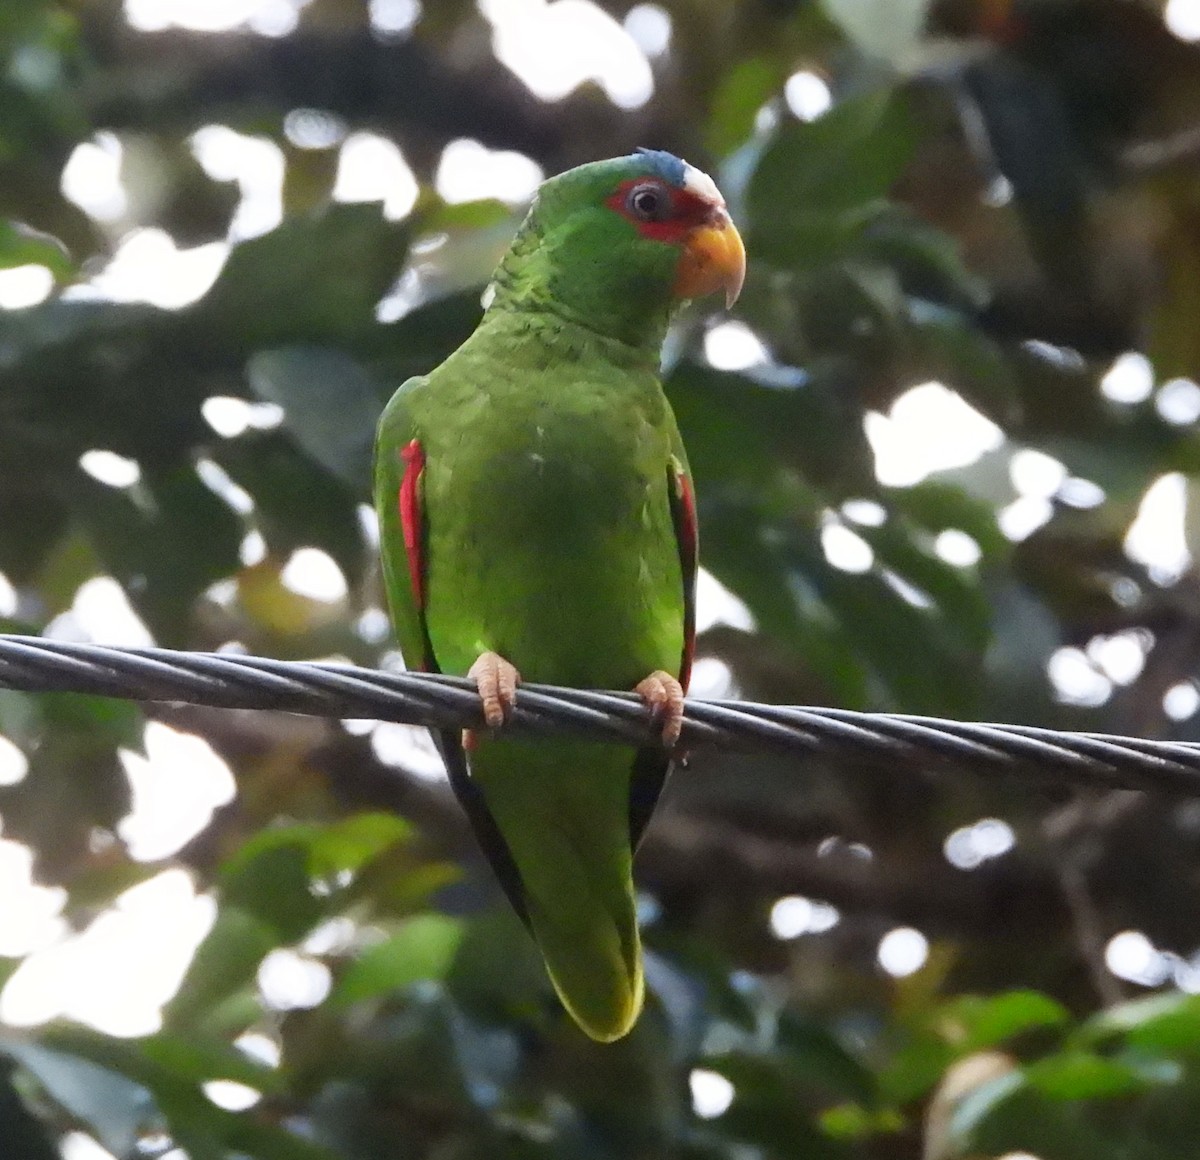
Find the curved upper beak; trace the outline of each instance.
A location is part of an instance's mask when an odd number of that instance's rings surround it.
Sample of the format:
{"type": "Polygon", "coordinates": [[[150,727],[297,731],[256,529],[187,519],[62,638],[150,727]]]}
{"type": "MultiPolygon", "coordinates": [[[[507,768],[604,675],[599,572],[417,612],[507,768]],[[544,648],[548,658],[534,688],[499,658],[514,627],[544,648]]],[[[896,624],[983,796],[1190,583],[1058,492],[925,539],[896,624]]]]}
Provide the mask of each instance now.
{"type": "Polygon", "coordinates": [[[740,293],[745,276],[746,258],[743,241],[723,206],[715,206],[708,220],[692,229],[685,239],[674,286],[675,295],[681,298],[697,298],[724,288],[727,308],[732,306],[740,293]]]}

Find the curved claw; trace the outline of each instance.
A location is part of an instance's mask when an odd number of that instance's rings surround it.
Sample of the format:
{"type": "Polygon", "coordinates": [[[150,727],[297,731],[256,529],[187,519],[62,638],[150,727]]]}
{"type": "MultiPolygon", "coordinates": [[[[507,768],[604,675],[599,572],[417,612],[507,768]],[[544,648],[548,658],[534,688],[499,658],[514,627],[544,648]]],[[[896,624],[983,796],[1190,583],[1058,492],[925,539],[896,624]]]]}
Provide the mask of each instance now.
{"type": "Polygon", "coordinates": [[[657,670],[644,679],[634,689],[651,710],[653,721],[660,727],[664,748],[673,748],[679,740],[682,727],[684,704],[684,691],[679,681],[663,670],[657,670]]]}

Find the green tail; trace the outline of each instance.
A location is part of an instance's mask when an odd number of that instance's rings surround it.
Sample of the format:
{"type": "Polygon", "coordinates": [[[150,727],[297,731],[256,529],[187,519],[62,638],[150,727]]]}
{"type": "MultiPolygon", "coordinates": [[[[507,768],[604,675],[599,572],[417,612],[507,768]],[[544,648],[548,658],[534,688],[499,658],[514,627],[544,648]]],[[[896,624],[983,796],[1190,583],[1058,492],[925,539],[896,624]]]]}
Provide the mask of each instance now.
{"type": "MultiPolygon", "coordinates": [[[[636,1021],[644,1001],[644,983],[632,877],[629,815],[633,752],[623,747],[583,742],[522,741],[481,737],[470,759],[472,775],[505,842],[520,879],[520,899],[553,984],[564,1006],[584,1031],[596,1041],[609,1042],[625,1035],[636,1021]]],[[[485,850],[496,864],[497,856],[485,840],[485,850]]]]}

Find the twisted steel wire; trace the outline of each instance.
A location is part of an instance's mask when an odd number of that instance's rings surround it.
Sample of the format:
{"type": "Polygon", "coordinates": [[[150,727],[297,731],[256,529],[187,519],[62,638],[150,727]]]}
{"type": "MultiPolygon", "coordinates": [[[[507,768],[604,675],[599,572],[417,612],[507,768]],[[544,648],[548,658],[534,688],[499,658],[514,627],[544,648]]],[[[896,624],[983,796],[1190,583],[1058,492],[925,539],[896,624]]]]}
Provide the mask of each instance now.
{"type": "MultiPolygon", "coordinates": [[[[1108,786],[1200,795],[1200,744],[1051,730],[1032,726],[962,722],[905,714],[862,713],[850,710],[691,700],[687,704],[680,745],[687,750],[708,746],[742,750],[769,750],[863,761],[879,766],[911,768],[952,765],[989,773],[1038,773],[1108,786]]],[[[0,688],[37,692],[75,692],[152,702],[182,702],[226,708],[266,709],[337,718],[368,718],[439,728],[484,726],[478,696],[470,680],[439,675],[383,672],[345,664],[289,662],[239,654],[186,652],[155,648],[116,648],[0,633],[0,688]]],[[[507,730],[538,735],[570,733],[613,742],[652,743],[655,736],[642,701],[632,693],[591,691],[529,684],[523,686],[507,730]]]]}

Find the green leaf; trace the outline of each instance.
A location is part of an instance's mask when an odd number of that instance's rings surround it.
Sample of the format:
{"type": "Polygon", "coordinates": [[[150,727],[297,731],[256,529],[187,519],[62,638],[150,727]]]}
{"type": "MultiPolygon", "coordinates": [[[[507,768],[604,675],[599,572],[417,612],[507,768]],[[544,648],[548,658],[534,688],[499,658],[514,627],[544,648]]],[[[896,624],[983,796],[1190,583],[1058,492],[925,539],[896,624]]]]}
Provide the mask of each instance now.
{"type": "Polygon", "coordinates": [[[902,711],[969,716],[975,708],[982,655],[970,640],[947,630],[947,624],[939,612],[900,594],[880,572],[850,574],[829,564],[815,542],[805,543],[796,538],[789,546],[794,566],[839,623],[849,645],[876,676],[879,692],[902,711]]]}
{"type": "MultiPolygon", "coordinates": [[[[860,252],[897,269],[907,289],[924,300],[925,310],[936,311],[935,303],[950,302],[964,309],[983,307],[988,299],[987,284],[966,266],[961,255],[959,242],[953,236],[922,221],[903,209],[898,208],[875,218],[860,240],[860,252]]],[[[968,318],[963,318],[962,326],[973,331],[968,318]]],[[[946,315],[953,315],[945,306],[946,315]]]]}
{"type": "Polygon", "coordinates": [[[700,492],[701,527],[705,529],[704,565],[748,605],[762,634],[788,650],[829,689],[829,696],[846,707],[864,707],[867,701],[867,675],[860,658],[851,651],[836,611],[822,593],[797,572],[791,541],[798,534],[793,526],[765,518],[757,503],[745,495],[725,501],[708,499],[700,492]]]}
{"type": "Polygon", "coordinates": [[[188,462],[144,480],[137,489],[115,490],[85,477],[76,491],[76,501],[86,521],[88,534],[100,558],[129,594],[133,606],[145,619],[159,644],[178,647],[185,643],[192,606],[197,596],[214,582],[235,572],[240,565],[238,552],[245,530],[239,516],[204,484],[188,462]]]}
{"type": "Polygon", "coordinates": [[[240,1083],[265,1093],[279,1093],[285,1090],[285,1079],[280,1071],[251,1058],[222,1039],[200,1035],[193,1031],[184,1036],[165,1029],[137,1042],[137,1047],[149,1062],[175,1077],[198,1084],[210,1080],[226,1080],[240,1083]]]}
{"type": "Polygon", "coordinates": [[[1200,997],[1180,992],[1166,992],[1151,995],[1121,1003],[1098,1012],[1081,1024],[1074,1038],[1081,1042],[1090,1043],[1127,1032],[1164,1016],[1187,1010],[1200,1004],[1200,997]]]}
{"type": "Polygon", "coordinates": [[[846,1103],[831,1108],[821,1114],[819,1121],[826,1133],[837,1140],[864,1140],[877,1135],[901,1132],[904,1128],[904,1118],[893,1109],[869,1110],[853,1103],[846,1103]]]}
{"type": "Polygon", "coordinates": [[[780,1060],[739,1052],[730,1052],[705,1059],[704,1066],[722,1075],[732,1083],[735,1093],[729,1109],[713,1122],[713,1126],[732,1138],[768,1149],[772,1154],[804,1156],[808,1160],[837,1160],[851,1155],[846,1144],[825,1135],[815,1110],[821,1101],[806,1091],[804,1080],[780,1060]]]}
{"type": "Polygon", "coordinates": [[[334,204],[318,215],[288,220],[271,232],[236,245],[210,293],[181,315],[181,323],[188,335],[220,334],[246,351],[298,341],[338,343],[358,339],[375,326],[374,309],[399,272],[408,248],[409,226],[385,220],[380,204],[334,204]]]}
{"type": "Polygon", "coordinates": [[[0,219],[0,268],[9,268],[30,264],[46,266],[57,279],[65,279],[73,273],[73,264],[65,247],[57,238],[20,223],[0,219]]]}
{"type": "Polygon", "coordinates": [[[1134,1067],[1084,1051],[1071,1051],[1045,1058],[1027,1066],[1024,1070],[1026,1082],[1042,1094],[1058,1100],[1074,1100],[1106,1098],[1132,1093],[1145,1087],[1148,1077],[1138,1072],[1134,1067]]]}
{"type": "Polygon", "coordinates": [[[856,527],[855,531],[872,547],[880,564],[932,600],[938,615],[936,628],[930,632],[942,636],[947,649],[959,647],[968,652],[982,652],[988,641],[990,632],[991,608],[978,579],[970,574],[943,561],[928,547],[917,542],[912,528],[894,517],[878,527],[856,527]]]}
{"type": "Polygon", "coordinates": [[[872,1072],[853,1054],[849,1051],[827,1027],[811,1019],[803,1019],[785,1010],[780,1019],[776,1037],[777,1049],[792,1071],[807,1078],[812,1083],[827,1087],[839,1097],[851,1099],[865,1105],[872,1105],[877,1097],[877,1086],[872,1072]]]}
{"type": "MultiPolygon", "coordinates": [[[[1125,1132],[1111,1130],[1096,1104],[1072,1100],[1049,1099],[1028,1082],[1020,1072],[1013,1072],[972,1090],[955,1108],[950,1123],[949,1137],[954,1147],[953,1155],[1002,1155],[1013,1151],[1026,1152],[1052,1160],[1129,1160],[1131,1154],[1125,1132]]],[[[1160,1156],[1154,1150],[1145,1156],[1160,1156]]]]}
{"type": "Polygon", "coordinates": [[[1022,989],[987,998],[965,997],[945,1005],[939,1014],[939,1020],[945,1020],[951,1030],[950,1035],[956,1049],[965,1054],[998,1045],[1022,1033],[1039,1028],[1061,1027],[1069,1021],[1071,1015],[1062,1004],[1039,992],[1022,989]]]}
{"type": "Polygon", "coordinates": [[[484,231],[503,226],[515,230],[520,221],[514,217],[513,209],[504,202],[493,198],[485,198],[450,204],[444,203],[429,211],[421,214],[420,221],[423,232],[430,233],[459,230],[470,231],[484,231]]]}
{"type": "MultiPolygon", "coordinates": [[[[849,425],[836,395],[812,388],[770,388],[740,375],[718,372],[682,362],[665,384],[688,449],[689,463],[694,476],[704,539],[701,550],[704,565],[748,604],[763,634],[794,652],[832,690],[830,695],[849,707],[865,703],[865,676],[859,660],[849,654],[835,610],[807,577],[796,573],[811,562],[825,570],[824,558],[797,547],[797,539],[810,544],[822,500],[798,473],[799,467],[824,480],[826,474],[846,474],[848,464],[862,463],[863,427],[849,425]]],[[[845,486],[859,490],[857,478],[845,486]]]]}
{"type": "Polygon", "coordinates": [[[238,993],[253,992],[256,973],[263,958],[283,941],[272,924],[235,906],[222,906],[212,929],[199,946],[177,993],[166,1009],[168,1024],[173,1030],[182,1031],[194,1026],[204,1027],[212,1011],[238,993]]]}
{"type": "Polygon", "coordinates": [[[391,848],[412,838],[414,832],[411,823],[393,813],[365,812],[327,826],[316,832],[310,842],[310,869],[315,877],[327,877],[343,872],[358,872],[365,865],[391,848]]]}
{"type": "Polygon", "coordinates": [[[910,340],[924,372],[950,381],[969,403],[997,423],[1012,426],[1021,414],[1016,379],[1010,361],[996,344],[961,315],[946,310],[930,310],[910,302],[908,307],[910,324],[906,337],[910,340]]]}
{"type": "Polygon", "coordinates": [[[901,69],[913,66],[916,62],[916,52],[924,31],[929,0],[820,0],[821,6],[863,53],[887,61],[901,69]]]}
{"type": "Polygon", "coordinates": [[[223,906],[239,908],[274,929],[280,942],[293,942],[307,932],[321,917],[322,905],[312,891],[313,879],[307,844],[294,838],[285,842],[257,845],[251,857],[246,857],[243,851],[223,869],[221,877],[223,906]]]}
{"type": "Polygon", "coordinates": [[[257,1063],[226,1043],[192,1030],[185,1036],[165,1032],[141,1039],[122,1040],[68,1025],[50,1030],[52,1045],[73,1050],[91,1064],[123,1074],[150,1090],[166,1121],[154,1125],[170,1135],[175,1143],[200,1160],[227,1160],[230,1153],[293,1160],[334,1160],[328,1152],[282,1128],[261,1120],[259,1114],[229,1112],[214,1105],[200,1085],[208,1079],[226,1079],[245,1084],[270,1095],[284,1095],[287,1074],[257,1063]]]}
{"type": "Polygon", "coordinates": [[[140,748],[144,717],[138,705],[122,700],[74,694],[33,694],[19,702],[7,701],[6,715],[15,713],[22,732],[13,734],[29,757],[30,767],[26,779],[12,787],[0,787],[5,837],[30,843],[39,853],[39,877],[46,882],[86,864],[88,842],[95,826],[112,828],[130,807],[130,787],[116,752],[119,747],[140,748]]]}
{"type": "Polygon", "coordinates": [[[758,56],[739,61],[720,79],[712,99],[708,124],[707,147],[714,156],[724,156],[743,143],[753,131],[755,116],[770,97],[777,93],[784,79],[784,70],[778,61],[769,57],[758,56]]]}
{"type": "Polygon", "coordinates": [[[0,526],[5,530],[0,540],[0,570],[17,582],[22,582],[32,577],[43,564],[64,531],[68,516],[66,506],[58,496],[47,494],[27,479],[22,483],[5,479],[6,489],[0,492],[0,526]]]}
{"type": "Polygon", "coordinates": [[[902,1105],[925,1095],[936,1086],[955,1057],[955,1053],[942,1037],[925,1032],[913,1035],[894,1052],[879,1075],[879,1085],[882,1097],[888,1103],[902,1105]]]}
{"type": "Polygon", "coordinates": [[[751,250],[762,253],[769,261],[808,264],[828,260],[831,231],[842,236],[832,244],[841,247],[878,216],[888,192],[905,167],[917,139],[915,126],[902,95],[886,88],[841,102],[814,123],[785,122],[764,152],[749,183],[747,198],[751,250]]]}
{"type": "Polygon", "coordinates": [[[375,428],[385,399],[383,391],[351,356],[332,349],[309,346],[290,346],[258,352],[247,363],[247,375],[252,388],[261,398],[279,404],[285,411],[284,425],[308,455],[327,470],[364,494],[369,490],[375,428]]]}
{"type": "Polygon", "coordinates": [[[137,748],[141,746],[145,717],[138,705],[124,700],[81,693],[21,694],[6,690],[0,697],[20,698],[18,702],[0,702],[0,728],[28,746],[41,743],[44,730],[75,735],[75,744],[96,752],[119,746],[137,748]]]}
{"type": "Polygon", "coordinates": [[[0,1051],[15,1060],[35,1077],[49,1096],[69,1113],[87,1125],[106,1148],[119,1157],[133,1154],[140,1138],[161,1125],[160,1117],[151,1094],[145,1087],[89,1060],[8,1036],[0,1036],[0,1051]]]}
{"type": "Polygon", "coordinates": [[[978,499],[959,486],[936,479],[928,479],[911,487],[886,489],[887,506],[900,511],[915,525],[935,534],[947,529],[956,529],[966,532],[979,544],[985,560],[1002,560],[1011,554],[1011,544],[1000,531],[993,506],[978,499]]]}
{"type": "Polygon", "coordinates": [[[357,504],[367,499],[367,488],[352,487],[330,473],[313,470],[313,461],[296,443],[281,431],[271,431],[224,442],[214,450],[214,458],[256,501],[256,518],[271,551],[283,558],[299,547],[314,545],[326,550],[336,561],[352,586],[357,583],[362,575],[367,555],[356,511],[357,504]]]}
{"type": "Polygon", "coordinates": [[[1127,1002],[1102,1011],[1085,1022],[1072,1039],[1082,1045],[1097,1044],[1122,1035],[1129,1046],[1159,1052],[1193,1052],[1200,1048],[1200,996],[1177,993],[1167,993],[1127,1002]]]}
{"type": "Polygon", "coordinates": [[[411,824],[397,815],[377,812],[364,812],[330,824],[309,823],[270,827],[253,836],[227,861],[222,870],[228,899],[253,900],[262,873],[274,873],[282,858],[290,869],[299,860],[306,872],[305,881],[331,877],[345,871],[355,872],[394,846],[410,839],[413,833],[411,824]]]}
{"type": "Polygon", "coordinates": [[[417,915],[404,922],[395,934],[365,950],[349,967],[336,986],[332,998],[336,1004],[344,1005],[375,997],[426,979],[443,979],[447,974],[463,937],[463,925],[459,920],[436,914],[417,915]]]}

